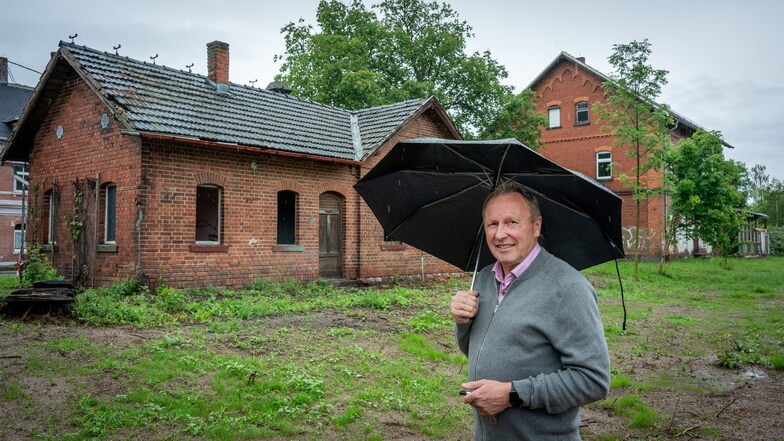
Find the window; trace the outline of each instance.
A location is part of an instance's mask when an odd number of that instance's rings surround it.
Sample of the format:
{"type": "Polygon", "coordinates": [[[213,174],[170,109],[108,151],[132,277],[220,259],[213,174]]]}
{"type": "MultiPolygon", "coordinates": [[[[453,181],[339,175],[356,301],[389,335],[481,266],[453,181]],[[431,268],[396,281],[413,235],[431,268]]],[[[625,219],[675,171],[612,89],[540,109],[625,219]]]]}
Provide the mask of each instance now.
{"type": "Polygon", "coordinates": [[[24,245],[26,247],[25,231],[22,224],[15,224],[14,235],[14,253],[16,254],[20,253],[24,245]]]}
{"type": "Polygon", "coordinates": [[[296,193],[289,191],[279,191],[277,198],[277,244],[296,244],[296,193]]]}
{"type": "Polygon", "coordinates": [[[198,185],[196,193],[196,233],[195,242],[198,244],[219,244],[221,240],[221,188],[214,185],[198,185]]]}
{"type": "Polygon", "coordinates": [[[13,166],[14,192],[24,192],[27,188],[28,180],[28,171],[27,166],[22,165],[20,166],[13,166]]]}
{"type": "Polygon", "coordinates": [[[552,129],[553,128],[561,128],[560,115],[560,106],[552,106],[548,108],[548,128],[552,129]]]}
{"type": "Polygon", "coordinates": [[[597,180],[608,180],[612,178],[612,153],[608,151],[602,151],[596,153],[596,176],[597,180]]]}
{"type": "Polygon", "coordinates": [[[104,192],[104,243],[115,243],[116,239],[116,185],[112,184],[106,184],[104,192]]]}
{"type": "Polygon", "coordinates": [[[50,245],[56,244],[55,237],[55,230],[57,194],[52,190],[48,190],[44,196],[44,212],[42,217],[46,224],[46,237],[44,243],[50,245]]]}
{"type": "Polygon", "coordinates": [[[576,114],[575,125],[585,125],[589,124],[588,103],[584,101],[576,103],[576,114]]]}

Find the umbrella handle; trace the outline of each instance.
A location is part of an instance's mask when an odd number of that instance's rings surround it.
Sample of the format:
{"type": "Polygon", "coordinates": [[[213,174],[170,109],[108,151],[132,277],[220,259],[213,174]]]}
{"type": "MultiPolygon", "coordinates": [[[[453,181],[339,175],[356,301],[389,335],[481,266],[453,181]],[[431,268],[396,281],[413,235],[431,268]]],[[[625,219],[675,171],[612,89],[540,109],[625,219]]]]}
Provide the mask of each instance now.
{"type": "Polygon", "coordinates": [[[470,291],[474,291],[474,285],[476,280],[476,276],[478,271],[479,263],[481,255],[482,246],[479,246],[477,251],[477,255],[474,269],[470,287],[470,291]]]}

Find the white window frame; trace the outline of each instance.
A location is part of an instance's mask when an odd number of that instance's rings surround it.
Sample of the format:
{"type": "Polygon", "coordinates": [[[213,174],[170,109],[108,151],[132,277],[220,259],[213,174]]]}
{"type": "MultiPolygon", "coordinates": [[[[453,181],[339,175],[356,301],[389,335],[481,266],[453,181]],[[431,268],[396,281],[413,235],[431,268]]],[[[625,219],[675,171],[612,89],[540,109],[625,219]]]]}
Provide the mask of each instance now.
{"type": "Polygon", "coordinates": [[[52,189],[48,194],[48,221],[47,236],[47,240],[46,244],[55,245],[56,243],[54,236],[55,234],[56,209],[56,205],[57,193],[52,189]]]}
{"type": "Polygon", "coordinates": [[[560,110],[560,106],[550,106],[548,109],[548,129],[560,128],[561,126],[560,110]]]}
{"type": "Polygon", "coordinates": [[[596,180],[612,180],[612,151],[603,150],[596,153],[596,180]],[[609,172],[609,174],[600,174],[605,166],[609,172]]]}
{"type": "Polygon", "coordinates": [[[27,165],[12,165],[13,173],[13,193],[21,193],[27,190],[28,184],[28,176],[29,174],[27,165]]]}
{"type": "Polygon", "coordinates": [[[575,104],[575,125],[589,125],[589,109],[587,101],[580,101],[575,104]],[[584,113],[585,117],[584,116],[584,121],[581,121],[580,116],[581,113],[584,113]],[[583,104],[584,109],[579,108],[583,104]]]}
{"type": "Polygon", "coordinates": [[[13,254],[19,254],[22,250],[22,248],[26,248],[26,243],[23,243],[23,238],[25,238],[24,242],[26,242],[24,225],[20,223],[19,224],[15,224],[14,229],[14,249],[13,254]]]}

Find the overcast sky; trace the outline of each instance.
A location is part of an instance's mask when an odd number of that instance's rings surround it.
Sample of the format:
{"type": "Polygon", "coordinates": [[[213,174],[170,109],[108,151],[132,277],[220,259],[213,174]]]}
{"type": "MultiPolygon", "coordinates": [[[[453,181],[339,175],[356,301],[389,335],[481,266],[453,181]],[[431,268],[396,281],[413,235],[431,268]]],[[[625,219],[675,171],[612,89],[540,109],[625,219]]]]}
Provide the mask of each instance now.
{"type": "MultiPolygon", "coordinates": [[[[648,38],[654,52],[650,61],[655,68],[667,70],[669,83],[658,100],[707,130],[720,130],[726,141],[736,148],[725,150],[726,157],[744,162],[749,169],[755,164],[766,165],[768,175],[784,181],[784,149],[778,116],[784,114],[784,65],[778,28],[784,25],[784,3],[780,0],[660,0],[656,1],[612,0],[544,2],[524,0],[456,0],[447,2],[473,27],[475,37],[468,42],[470,52],[487,50],[510,73],[505,82],[520,92],[562,51],[586,59],[587,64],[606,74],[613,73],[607,61],[613,45],[648,38]]],[[[222,2],[195,0],[137,0],[132,2],[109,0],[29,0],[4,3],[0,17],[0,57],[41,72],[60,40],[69,41],[69,36],[76,34],[75,43],[110,52],[120,44],[119,54],[147,62],[157,54],[156,63],[182,69],[193,62],[193,71],[206,75],[206,43],[216,39],[230,44],[230,82],[266,87],[281,67],[272,57],[283,52],[282,26],[302,18],[313,25],[318,0],[290,0],[279,2],[252,0],[226,0],[222,2]]],[[[17,83],[35,86],[39,76],[11,63],[9,71],[17,83]]],[[[365,0],[366,5],[379,3],[365,0]]]]}

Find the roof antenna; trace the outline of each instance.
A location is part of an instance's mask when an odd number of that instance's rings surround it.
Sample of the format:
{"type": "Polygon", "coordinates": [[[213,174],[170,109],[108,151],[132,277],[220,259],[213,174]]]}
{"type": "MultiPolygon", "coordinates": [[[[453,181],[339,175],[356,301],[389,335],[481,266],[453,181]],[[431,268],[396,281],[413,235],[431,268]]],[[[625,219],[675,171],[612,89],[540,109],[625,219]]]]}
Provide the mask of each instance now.
{"type": "Polygon", "coordinates": [[[119,44],[116,46],[112,46],[112,49],[114,49],[114,55],[119,55],[121,54],[117,53],[117,49],[121,48],[122,46],[123,45],[119,44]]]}
{"type": "Polygon", "coordinates": [[[194,63],[189,63],[191,64],[186,65],[187,70],[188,68],[189,73],[193,73],[192,72],[191,68],[194,66],[194,63]]]}
{"type": "Polygon", "coordinates": [[[69,34],[68,38],[71,39],[71,44],[75,43],[74,42],[74,40],[77,36],[78,38],[78,33],[74,33],[76,34],[70,35],[69,34]]]}
{"type": "Polygon", "coordinates": [[[154,65],[156,64],[156,61],[155,61],[158,56],[157,52],[154,56],[152,56],[148,57],[152,60],[154,65]]]}
{"type": "Polygon", "coordinates": [[[254,87],[254,84],[259,80],[257,79],[253,79],[255,80],[250,80],[249,83],[250,83],[250,87],[254,87]]]}

